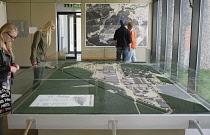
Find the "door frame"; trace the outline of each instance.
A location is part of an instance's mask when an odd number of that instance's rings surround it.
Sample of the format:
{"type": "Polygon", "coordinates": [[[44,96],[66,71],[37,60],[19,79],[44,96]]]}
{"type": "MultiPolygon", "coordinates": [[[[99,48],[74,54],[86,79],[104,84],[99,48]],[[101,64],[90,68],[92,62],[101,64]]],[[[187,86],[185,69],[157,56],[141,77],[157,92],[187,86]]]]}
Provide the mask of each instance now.
{"type": "MultiPolygon", "coordinates": [[[[60,40],[60,36],[59,32],[60,34],[59,27],[60,26],[59,23],[60,23],[59,20],[59,15],[69,15],[67,16],[72,15],[74,15],[74,20],[73,18],[74,22],[74,47],[73,54],[74,52],[74,57],[66,56],[66,59],[77,59],[77,36],[76,21],[76,13],[82,13],[80,12],[57,12],[57,24],[58,22],[57,29],[58,43],[57,47],[58,45],[58,52],[60,49],[60,45],[59,47],[60,40]]],[[[69,53],[72,53],[70,52],[69,52],[70,50],[70,46],[68,46],[68,52],[69,53]]],[[[70,43],[70,37],[68,37],[68,43],[70,43]]],[[[68,30],[68,35],[70,31],[69,32],[69,27],[68,30]]],[[[69,25],[69,21],[68,19],[68,23],[69,25]]]]}

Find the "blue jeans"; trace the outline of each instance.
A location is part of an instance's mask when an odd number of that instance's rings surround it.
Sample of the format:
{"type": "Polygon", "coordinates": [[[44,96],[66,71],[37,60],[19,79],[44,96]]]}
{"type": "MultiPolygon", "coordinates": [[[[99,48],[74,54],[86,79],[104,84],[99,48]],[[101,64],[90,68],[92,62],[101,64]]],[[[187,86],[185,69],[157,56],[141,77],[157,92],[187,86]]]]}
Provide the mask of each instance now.
{"type": "Polygon", "coordinates": [[[120,61],[121,60],[121,56],[122,56],[124,60],[123,48],[121,47],[117,47],[116,50],[117,48],[116,53],[116,61],[120,61]]]}
{"type": "Polygon", "coordinates": [[[37,62],[37,67],[34,67],[34,77],[33,86],[33,90],[34,90],[40,85],[44,70],[45,66],[45,62],[39,62],[38,64],[37,62]]]}
{"type": "Polygon", "coordinates": [[[136,55],[135,50],[136,49],[132,48],[130,50],[130,61],[135,62],[136,60],[136,55]]]}
{"type": "Polygon", "coordinates": [[[124,60],[122,61],[126,62],[130,62],[130,47],[125,47],[124,50],[124,60]]]}

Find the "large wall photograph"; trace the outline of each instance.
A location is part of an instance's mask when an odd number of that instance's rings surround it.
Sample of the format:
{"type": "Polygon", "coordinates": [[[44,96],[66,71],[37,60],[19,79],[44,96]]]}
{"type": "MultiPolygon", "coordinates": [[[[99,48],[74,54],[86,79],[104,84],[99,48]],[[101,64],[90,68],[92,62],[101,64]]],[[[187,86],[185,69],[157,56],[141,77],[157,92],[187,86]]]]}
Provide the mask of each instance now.
{"type": "Polygon", "coordinates": [[[131,22],[133,23],[137,33],[138,46],[141,47],[146,47],[148,43],[148,20],[149,8],[148,4],[142,4],[124,3],[98,4],[94,3],[96,4],[90,3],[92,4],[86,4],[86,47],[112,47],[114,46],[113,39],[115,30],[119,28],[120,26],[120,20],[124,18],[127,22],[131,22]]]}

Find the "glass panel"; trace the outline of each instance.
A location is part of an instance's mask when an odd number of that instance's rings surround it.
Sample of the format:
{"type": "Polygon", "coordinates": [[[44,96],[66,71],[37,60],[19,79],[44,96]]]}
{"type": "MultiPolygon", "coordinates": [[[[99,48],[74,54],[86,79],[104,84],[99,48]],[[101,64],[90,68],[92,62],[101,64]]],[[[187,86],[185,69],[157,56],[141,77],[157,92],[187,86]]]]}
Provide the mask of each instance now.
{"type": "Polygon", "coordinates": [[[75,49],[74,51],[75,47],[75,29],[74,25],[75,27],[74,20],[74,16],[76,15],[73,14],[69,15],[69,39],[70,37],[69,41],[70,39],[68,54],[71,54],[67,56],[74,57],[75,57],[75,49]]]}
{"type": "Polygon", "coordinates": [[[46,62],[44,63],[43,68],[39,67],[35,68],[32,67],[28,69],[20,69],[20,71],[19,72],[15,74],[15,79],[13,80],[12,91],[12,101],[14,104],[17,100],[17,103],[23,100],[37,87],[42,83],[42,80],[48,78],[56,69],[62,65],[65,61],[58,61],[58,56],[65,56],[65,50],[63,50],[59,52],[52,55],[48,57],[46,62]],[[38,76],[39,73],[39,79],[35,78],[38,76]]]}
{"type": "MultiPolygon", "coordinates": [[[[67,14],[65,15],[59,15],[59,46],[59,50],[63,50],[65,47],[66,51],[66,55],[67,57],[71,57],[75,58],[76,54],[75,49],[75,34],[76,34],[75,29],[75,25],[74,20],[75,14],[67,14]]],[[[81,33],[80,31],[77,35],[78,36],[77,40],[78,39],[77,43],[80,44],[80,52],[81,50],[81,33]]],[[[80,23],[78,19],[77,21],[79,22],[78,25],[78,29],[80,25],[80,29],[79,30],[81,31],[81,20],[80,18],[80,23]]]]}
{"type": "Polygon", "coordinates": [[[166,37],[166,64],[165,67],[166,65],[165,69],[166,71],[170,76],[171,72],[171,68],[172,52],[173,36],[173,29],[174,13],[174,0],[168,0],[167,3],[167,25],[166,32],[167,30],[166,37]]]}
{"type": "Polygon", "coordinates": [[[158,1],[158,5],[157,20],[157,24],[158,22],[157,29],[157,39],[156,48],[156,52],[157,54],[156,53],[157,57],[156,62],[159,66],[160,64],[160,56],[161,52],[160,54],[161,48],[161,28],[162,14],[162,0],[160,0],[158,1]]]}
{"type": "Polygon", "coordinates": [[[97,81],[96,81],[89,79],[77,79],[74,75],[76,74],[65,71],[69,70],[67,68],[63,70],[59,69],[52,74],[49,78],[45,80],[43,78],[43,83],[35,90],[31,93],[30,98],[28,98],[17,107],[13,112],[13,113],[18,114],[53,114],[75,114],[76,111],[79,114],[96,113],[100,113],[100,108],[103,108],[103,105],[93,108],[94,104],[98,104],[98,102],[102,97],[103,99],[103,95],[101,92],[102,90],[97,88],[97,81]]]}
{"type": "Polygon", "coordinates": [[[77,31],[76,29],[77,33],[76,31],[77,35],[77,52],[81,52],[81,13],[76,13],[76,25],[77,29],[76,27],[77,31]]]}
{"type": "Polygon", "coordinates": [[[66,49],[66,53],[68,52],[67,47],[68,49],[68,29],[65,28],[68,28],[68,22],[67,24],[68,20],[67,17],[69,16],[65,15],[59,15],[59,51],[64,49],[65,47],[66,49]]]}
{"type": "MultiPolygon", "coordinates": [[[[41,79],[41,82],[39,86],[28,94],[24,94],[25,97],[28,96],[29,98],[24,98],[24,101],[21,97],[16,104],[15,109],[12,113],[21,114],[192,114],[205,113],[210,112],[201,103],[196,100],[189,94],[175,83],[159,72],[153,64],[131,63],[117,63],[114,61],[94,61],[90,62],[86,61],[76,62],[67,61],[53,70],[49,70],[45,77],[41,79]],[[90,106],[85,105],[86,101],[92,105],[90,106]],[[92,95],[92,99],[90,99],[90,95],[92,95]],[[80,95],[87,95],[84,97],[80,95]]],[[[24,73],[20,73],[18,79],[26,79],[24,73]]],[[[14,82],[22,84],[21,86],[25,86],[25,83],[21,82],[14,82]]],[[[32,72],[32,68],[25,72],[32,72]]],[[[22,87],[17,89],[18,90],[26,89],[22,87]]],[[[31,84],[33,79],[32,77],[30,82],[31,84]]]]}
{"type": "MultiPolygon", "coordinates": [[[[190,49],[190,45],[191,27],[192,9],[189,5],[190,5],[189,1],[183,0],[181,2],[181,10],[180,27],[179,44],[179,57],[178,74],[178,80],[182,81],[183,80],[187,80],[188,76],[189,58],[190,49]]],[[[185,85],[187,85],[187,81],[185,81],[181,82],[185,85]]]]}
{"type": "Polygon", "coordinates": [[[202,96],[207,100],[210,101],[210,92],[209,87],[210,89],[210,82],[209,84],[210,78],[210,52],[209,54],[210,46],[210,41],[209,34],[206,34],[210,32],[210,11],[209,7],[210,5],[210,1],[207,1],[203,0],[202,14],[202,22],[200,40],[200,64],[199,66],[200,70],[198,74],[199,75],[198,78],[198,93],[202,96]]]}

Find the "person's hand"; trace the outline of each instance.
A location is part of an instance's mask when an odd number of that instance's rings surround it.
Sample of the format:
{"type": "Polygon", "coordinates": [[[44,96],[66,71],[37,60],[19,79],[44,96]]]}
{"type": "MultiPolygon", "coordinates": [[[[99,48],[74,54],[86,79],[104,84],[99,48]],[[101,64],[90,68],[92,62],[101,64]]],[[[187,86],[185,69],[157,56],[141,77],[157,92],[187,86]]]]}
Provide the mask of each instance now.
{"type": "Polygon", "coordinates": [[[131,43],[127,46],[129,46],[128,50],[130,53],[131,47],[131,43]]]}
{"type": "Polygon", "coordinates": [[[18,69],[16,69],[18,68],[14,66],[10,66],[10,70],[12,73],[16,73],[18,69]]]}
{"type": "Polygon", "coordinates": [[[115,47],[117,47],[117,41],[115,39],[114,42],[115,47]]]}
{"type": "Polygon", "coordinates": [[[16,64],[13,64],[14,68],[15,66],[18,71],[20,68],[20,66],[16,64]]]}
{"type": "Polygon", "coordinates": [[[129,53],[130,51],[130,46],[128,49],[129,53]]]}
{"type": "Polygon", "coordinates": [[[37,63],[35,62],[33,63],[31,63],[33,67],[37,67],[37,63]]]}

